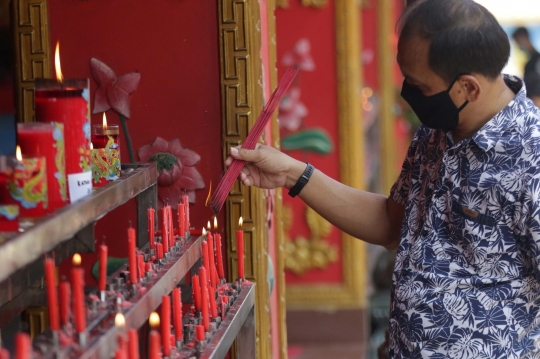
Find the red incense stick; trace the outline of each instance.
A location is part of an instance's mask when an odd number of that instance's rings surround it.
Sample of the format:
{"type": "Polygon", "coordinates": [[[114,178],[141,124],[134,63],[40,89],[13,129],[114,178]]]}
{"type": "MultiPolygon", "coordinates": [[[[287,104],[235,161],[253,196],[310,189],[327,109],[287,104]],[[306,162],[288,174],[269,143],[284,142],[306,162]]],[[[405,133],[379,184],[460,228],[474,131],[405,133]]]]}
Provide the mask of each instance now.
{"type": "MultiPolygon", "coordinates": [[[[298,73],[298,69],[289,68],[285,72],[281,80],[263,109],[256,122],[250,131],[245,141],[241,148],[253,150],[262,133],[273,113],[281,101],[287,90],[298,73]]],[[[234,160],[219,183],[210,202],[210,206],[216,213],[220,211],[227,197],[243,167],[246,161],[234,160]]]]}

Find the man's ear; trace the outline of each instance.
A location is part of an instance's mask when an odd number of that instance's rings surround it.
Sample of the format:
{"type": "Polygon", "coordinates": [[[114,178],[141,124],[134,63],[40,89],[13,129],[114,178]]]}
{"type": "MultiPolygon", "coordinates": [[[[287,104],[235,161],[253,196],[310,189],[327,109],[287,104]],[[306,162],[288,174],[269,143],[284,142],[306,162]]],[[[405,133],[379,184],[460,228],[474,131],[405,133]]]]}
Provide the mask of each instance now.
{"type": "Polygon", "coordinates": [[[458,80],[458,86],[456,86],[461,96],[463,96],[463,99],[469,102],[475,102],[479,97],[482,91],[480,83],[476,77],[472,75],[462,75],[458,80]]]}

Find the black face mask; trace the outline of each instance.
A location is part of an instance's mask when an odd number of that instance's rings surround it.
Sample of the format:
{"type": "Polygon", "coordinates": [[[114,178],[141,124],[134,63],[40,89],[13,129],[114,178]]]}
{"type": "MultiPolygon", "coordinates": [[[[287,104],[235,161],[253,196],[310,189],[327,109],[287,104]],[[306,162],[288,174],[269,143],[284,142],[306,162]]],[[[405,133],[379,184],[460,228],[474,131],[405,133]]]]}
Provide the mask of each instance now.
{"type": "Polygon", "coordinates": [[[468,104],[467,100],[461,107],[457,108],[450,97],[449,93],[455,83],[461,75],[459,75],[452,82],[447,90],[431,96],[424,96],[422,92],[408,84],[405,79],[402,89],[401,95],[405,101],[409,104],[418,117],[421,123],[428,128],[440,130],[447,132],[457,127],[459,120],[459,112],[468,104]]]}

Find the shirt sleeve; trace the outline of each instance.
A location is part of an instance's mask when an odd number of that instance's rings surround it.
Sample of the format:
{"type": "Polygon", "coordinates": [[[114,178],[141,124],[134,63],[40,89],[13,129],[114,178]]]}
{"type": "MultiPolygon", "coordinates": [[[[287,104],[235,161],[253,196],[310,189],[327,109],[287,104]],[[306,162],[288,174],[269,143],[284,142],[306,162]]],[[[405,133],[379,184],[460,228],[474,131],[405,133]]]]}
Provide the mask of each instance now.
{"type": "Polygon", "coordinates": [[[417,131],[407,152],[407,154],[402,166],[400,174],[397,180],[392,187],[390,193],[390,197],[396,201],[399,204],[403,206],[406,204],[411,184],[412,173],[416,155],[417,155],[417,148],[420,135],[422,128],[421,126],[417,131]]]}
{"type": "Polygon", "coordinates": [[[537,171],[530,180],[524,192],[523,198],[522,209],[517,214],[523,218],[514,218],[514,222],[519,229],[520,233],[526,237],[521,242],[526,245],[523,248],[531,262],[536,279],[540,282],[540,173],[537,171]],[[525,225],[522,229],[518,227],[523,224],[525,225]]]}

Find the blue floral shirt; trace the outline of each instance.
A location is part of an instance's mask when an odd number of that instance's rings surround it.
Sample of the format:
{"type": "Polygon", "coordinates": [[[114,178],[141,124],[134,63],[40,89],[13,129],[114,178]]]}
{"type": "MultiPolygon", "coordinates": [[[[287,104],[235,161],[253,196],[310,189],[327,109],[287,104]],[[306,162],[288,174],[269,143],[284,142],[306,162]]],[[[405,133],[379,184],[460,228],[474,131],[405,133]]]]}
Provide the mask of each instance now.
{"type": "Polygon", "coordinates": [[[519,79],[505,75],[506,84],[516,93],[515,98],[472,137],[454,145],[450,134],[421,126],[414,137],[399,178],[391,191],[392,198],[406,208],[394,272],[390,321],[390,358],[518,358],[534,349],[536,334],[533,329],[540,325],[540,112],[526,96],[525,88],[519,79]]]}

